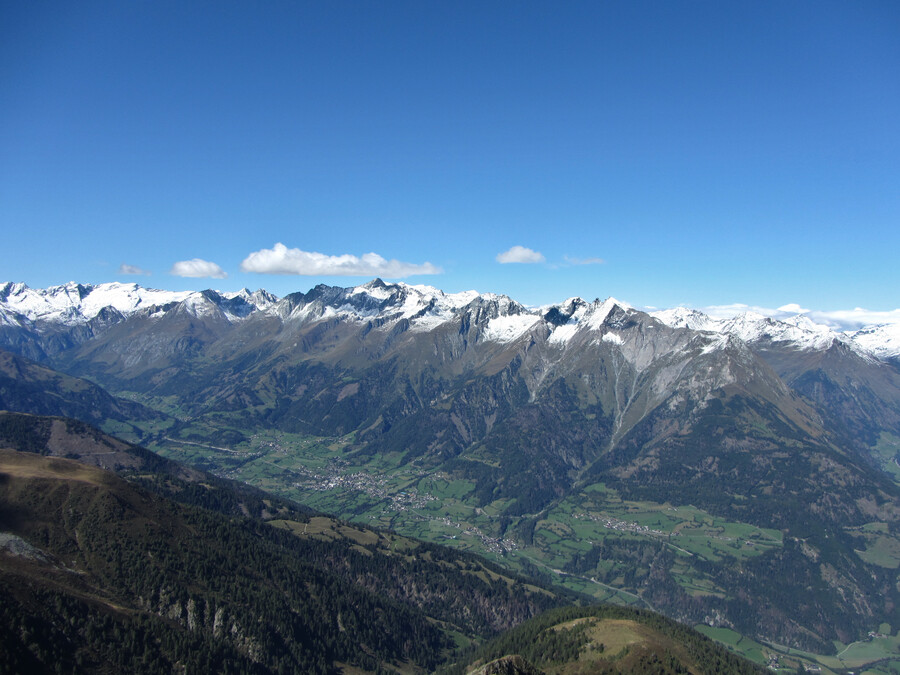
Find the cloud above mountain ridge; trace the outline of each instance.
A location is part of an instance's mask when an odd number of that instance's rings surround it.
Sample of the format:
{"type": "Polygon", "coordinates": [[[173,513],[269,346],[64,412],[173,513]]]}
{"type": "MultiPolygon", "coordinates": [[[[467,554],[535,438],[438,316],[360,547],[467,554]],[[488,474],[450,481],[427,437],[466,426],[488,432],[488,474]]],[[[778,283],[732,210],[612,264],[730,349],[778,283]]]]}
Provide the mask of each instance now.
{"type": "Polygon", "coordinates": [[[370,276],[392,278],[401,278],[409,276],[442,274],[443,270],[429,262],[417,264],[387,259],[373,252],[358,256],[347,254],[334,256],[321,253],[304,251],[298,248],[287,248],[283,243],[277,243],[270,249],[262,249],[248,255],[241,263],[241,271],[254,273],[311,276],[370,276]]]}
{"type": "Polygon", "coordinates": [[[122,275],[129,275],[150,276],[151,272],[143,269],[138,266],[132,265],[126,263],[122,263],[119,267],[117,274],[122,275]]]}
{"type": "Polygon", "coordinates": [[[531,264],[545,262],[545,257],[541,253],[520,245],[515,245],[508,250],[500,253],[496,256],[496,260],[501,264],[518,263],[531,264]]]}
{"type": "Polygon", "coordinates": [[[227,277],[227,274],[218,264],[198,258],[188,260],[175,262],[170,270],[170,274],[174,276],[193,278],[210,278],[223,279],[227,277]]]}

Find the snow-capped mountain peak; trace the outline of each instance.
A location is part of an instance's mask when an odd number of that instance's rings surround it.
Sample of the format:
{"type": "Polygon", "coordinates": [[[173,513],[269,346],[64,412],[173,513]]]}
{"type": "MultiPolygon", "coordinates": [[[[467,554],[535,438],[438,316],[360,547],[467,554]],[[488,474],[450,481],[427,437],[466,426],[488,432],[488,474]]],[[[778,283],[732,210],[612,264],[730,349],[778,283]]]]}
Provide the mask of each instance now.
{"type": "MultiPolygon", "coordinates": [[[[134,313],[159,308],[152,316],[164,313],[174,305],[194,316],[220,315],[229,322],[240,321],[259,311],[293,321],[314,321],[330,317],[359,321],[379,320],[378,325],[406,320],[410,331],[431,331],[461,317],[483,330],[482,339],[501,343],[518,340],[541,321],[549,330],[549,342],[563,347],[584,331],[596,332],[595,341],[636,310],[612,297],[591,302],[573,296],[560,303],[531,309],[504,295],[473,291],[446,293],[432,286],[387,283],[377,278],[349,289],[321,285],[305,293],[294,293],[282,300],[262,289],[252,292],[246,288],[230,294],[216,291],[168,291],[141,287],[134,283],[81,284],[73,282],[44,289],[31,289],[25,283],[0,282],[0,325],[28,327],[39,330],[52,325],[74,326],[91,322],[114,323],[134,313]]],[[[696,309],[678,307],[650,312],[651,316],[667,326],[717,334],[727,334],[750,344],[776,343],[800,350],[825,350],[838,343],[868,358],[893,359],[900,357],[900,325],[889,324],[842,332],[816,322],[804,313],[777,319],[753,311],[726,318],[714,318],[696,309]]]]}
{"type": "Polygon", "coordinates": [[[270,306],[276,299],[264,290],[252,294],[245,289],[236,293],[213,293],[215,297],[206,296],[208,292],[188,291],[167,291],[142,287],[134,283],[113,282],[94,285],[84,285],[73,282],[44,289],[31,289],[25,283],[0,283],[0,301],[3,309],[22,316],[35,323],[58,323],[69,325],[87,323],[98,316],[104,309],[111,308],[126,316],[143,309],[188,301],[198,311],[210,303],[223,302],[231,307],[222,307],[225,314],[233,318],[244,316],[253,310],[270,306]],[[240,304],[248,305],[247,312],[238,308],[240,304]]]}
{"type": "Polygon", "coordinates": [[[711,331],[715,330],[713,319],[704,313],[698,310],[684,307],[676,307],[670,309],[651,312],[651,315],[666,325],[676,328],[687,328],[692,330],[711,331]]]}
{"type": "MultiPolygon", "coordinates": [[[[651,312],[651,315],[667,325],[734,336],[750,344],[756,344],[766,341],[774,343],[787,343],[793,348],[800,350],[824,350],[839,342],[863,356],[876,355],[874,344],[880,344],[886,333],[878,333],[872,344],[865,344],[865,336],[856,337],[861,331],[855,334],[838,332],[828,326],[816,323],[803,313],[778,320],[753,311],[744,312],[730,318],[715,319],[697,310],[680,307],[672,309],[651,312]]],[[[900,344],[892,351],[888,345],[883,348],[879,358],[900,354],[900,344]]]]}
{"type": "Polygon", "coordinates": [[[881,324],[883,325],[870,326],[848,334],[853,343],[879,359],[900,358],[900,324],[881,324]]]}
{"type": "Polygon", "coordinates": [[[607,320],[617,309],[624,313],[632,311],[629,305],[620,302],[612,297],[602,301],[598,300],[589,303],[580,298],[571,298],[560,305],[551,306],[544,316],[545,320],[553,326],[553,330],[549,342],[560,345],[566,344],[582,331],[599,331],[606,328],[607,320]]]}

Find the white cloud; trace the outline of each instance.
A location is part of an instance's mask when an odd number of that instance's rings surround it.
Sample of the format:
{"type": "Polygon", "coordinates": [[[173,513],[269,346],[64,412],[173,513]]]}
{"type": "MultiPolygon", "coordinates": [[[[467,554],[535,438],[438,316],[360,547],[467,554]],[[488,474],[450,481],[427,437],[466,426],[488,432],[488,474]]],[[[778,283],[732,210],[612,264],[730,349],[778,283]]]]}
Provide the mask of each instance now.
{"type": "Polygon", "coordinates": [[[540,263],[545,261],[545,257],[540,253],[528,248],[517,245],[508,250],[497,255],[496,260],[502,264],[513,263],[540,263]]]}
{"type": "Polygon", "coordinates": [[[848,330],[853,330],[872,325],[883,324],[900,324],[900,309],[884,311],[873,311],[862,308],[855,308],[851,310],[819,311],[812,311],[807,314],[813,321],[824,324],[837,329],[848,330]]]}
{"type": "Polygon", "coordinates": [[[171,275],[182,277],[197,278],[215,278],[219,279],[226,278],[227,274],[220,266],[215,263],[196,258],[189,260],[176,262],[172,267],[170,271],[171,275]]]}
{"type": "Polygon", "coordinates": [[[605,260],[597,257],[579,258],[572,257],[565,255],[564,259],[568,264],[573,265],[587,265],[604,264],[605,260]]]}
{"type": "Polygon", "coordinates": [[[137,266],[132,265],[124,263],[122,263],[118,270],[118,275],[136,275],[149,276],[151,273],[137,266]]]}
{"type": "Polygon", "coordinates": [[[810,312],[812,310],[803,308],[797,303],[789,303],[778,308],[778,312],[783,312],[791,314],[801,314],[810,312]]]}
{"type": "Polygon", "coordinates": [[[254,252],[247,256],[241,264],[241,271],[268,274],[281,274],[315,276],[374,276],[390,278],[399,278],[416,275],[442,274],[441,268],[428,262],[416,264],[386,259],[375,253],[368,253],[359,257],[349,254],[332,256],[316,252],[308,252],[297,248],[289,249],[281,243],[276,243],[272,249],[264,249],[254,252]]]}

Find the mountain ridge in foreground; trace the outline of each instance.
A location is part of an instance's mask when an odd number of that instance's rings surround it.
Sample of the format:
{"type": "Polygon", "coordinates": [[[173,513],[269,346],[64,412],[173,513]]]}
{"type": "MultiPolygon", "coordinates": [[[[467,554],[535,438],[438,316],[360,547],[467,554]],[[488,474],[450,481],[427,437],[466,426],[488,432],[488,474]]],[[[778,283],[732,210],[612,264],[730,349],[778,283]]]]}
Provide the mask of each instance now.
{"type": "Polygon", "coordinates": [[[585,607],[567,607],[550,610],[493,639],[477,650],[466,668],[448,668],[445,675],[526,675],[594,673],[600,674],[655,673],[666,675],[707,672],[728,675],[763,673],[764,669],[730,653],[721,651],[713,641],[686,627],[652,612],[609,606],[589,606],[585,607]]]}

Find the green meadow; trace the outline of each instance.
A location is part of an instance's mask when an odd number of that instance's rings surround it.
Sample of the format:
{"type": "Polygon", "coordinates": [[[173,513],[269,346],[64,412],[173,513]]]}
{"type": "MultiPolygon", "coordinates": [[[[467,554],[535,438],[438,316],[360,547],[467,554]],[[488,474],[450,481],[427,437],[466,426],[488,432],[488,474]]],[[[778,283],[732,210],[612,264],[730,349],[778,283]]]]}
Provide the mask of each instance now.
{"type": "MultiPolygon", "coordinates": [[[[245,433],[237,444],[195,440],[204,430],[203,422],[180,427],[177,439],[158,429],[152,448],[159,453],[296,500],[322,512],[370,526],[394,530],[399,534],[477,553],[512,570],[539,577],[602,601],[654,609],[640,594],[637,584],[649,571],[647,564],[626,557],[629,551],[643,551],[654,557],[667,550],[671,557],[670,575],[689,596],[727,596],[705,570],[710,563],[726,562],[732,564],[758,556],[782,546],[782,532],[724,519],[690,505],[625,500],[603,483],[585,485],[581,491],[529,518],[501,517],[508,499],[480,505],[475,500],[476,483],[427,466],[405,463],[402,454],[362,456],[352,452],[352,437],[324,438],[259,429],[245,433]]],[[[900,658],[896,636],[839,646],[839,657],[803,653],[773,645],[764,645],[727,629],[698,626],[699,630],[763,666],[776,654],[780,668],[802,672],[804,664],[821,668],[825,673],[864,668],[873,675],[892,672],[900,658]]],[[[854,531],[860,544],[856,553],[865,561],[893,569],[900,567],[900,544],[878,523],[854,531]]]]}

